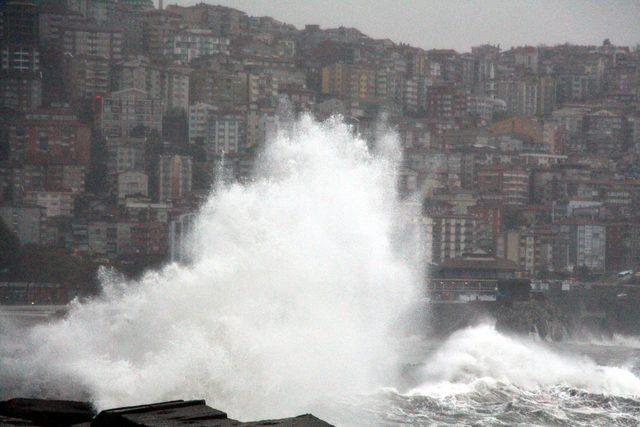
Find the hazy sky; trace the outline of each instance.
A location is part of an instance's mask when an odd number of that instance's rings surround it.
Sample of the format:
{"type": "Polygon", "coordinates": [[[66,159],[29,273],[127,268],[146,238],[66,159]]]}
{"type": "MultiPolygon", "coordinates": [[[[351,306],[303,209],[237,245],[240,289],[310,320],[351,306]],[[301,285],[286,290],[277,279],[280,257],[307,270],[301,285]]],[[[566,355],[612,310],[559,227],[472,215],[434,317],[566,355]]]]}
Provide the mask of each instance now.
{"type": "MultiPolygon", "coordinates": [[[[214,0],[206,3],[226,5],[242,10],[253,16],[270,16],[301,28],[304,24],[315,23],[325,28],[343,25],[354,27],[375,38],[389,38],[396,42],[404,42],[424,48],[454,48],[460,51],[469,50],[471,46],[486,43],[500,43],[503,48],[525,44],[553,44],[567,42],[586,44],[600,44],[607,37],[615,44],[634,46],[640,42],[640,0],[417,0],[214,0]]],[[[184,5],[199,3],[201,0],[164,0],[165,5],[177,3],[184,5]]]]}

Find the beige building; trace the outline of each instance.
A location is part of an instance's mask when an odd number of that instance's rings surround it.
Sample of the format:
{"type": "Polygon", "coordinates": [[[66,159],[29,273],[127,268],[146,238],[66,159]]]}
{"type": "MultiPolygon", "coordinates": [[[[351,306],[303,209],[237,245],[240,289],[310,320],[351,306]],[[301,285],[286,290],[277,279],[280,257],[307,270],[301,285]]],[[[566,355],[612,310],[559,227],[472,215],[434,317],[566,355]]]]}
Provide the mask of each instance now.
{"type": "Polygon", "coordinates": [[[467,215],[431,215],[423,218],[425,229],[425,240],[429,257],[428,261],[434,264],[438,264],[447,259],[456,258],[461,256],[465,253],[473,252],[475,248],[476,237],[478,232],[478,218],[467,215]]]}
{"type": "Polygon", "coordinates": [[[143,39],[143,45],[145,52],[153,56],[162,56],[165,46],[173,35],[178,31],[183,20],[181,16],[166,10],[152,10],[144,13],[142,25],[143,39]]]}
{"type": "Polygon", "coordinates": [[[182,200],[190,194],[192,186],[192,161],[190,157],[178,155],[160,155],[158,174],[159,192],[159,200],[162,202],[182,200]]]}
{"type": "MultiPolygon", "coordinates": [[[[249,85],[247,72],[234,73],[218,72],[208,69],[198,69],[191,74],[190,85],[190,104],[203,103],[215,105],[221,108],[237,108],[244,107],[249,101],[249,85]]],[[[258,83],[254,78],[252,89],[252,96],[257,98],[258,92],[258,83]]]]}
{"type": "Polygon", "coordinates": [[[118,64],[116,68],[116,77],[117,85],[120,90],[133,88],[147,92],[150,97],[162,100],[164,111],[178,109],[186,112],[189,106],[190,84],[190,78],[191,68],[175,64],[166,65],[154,63],[145,57],[138,57],[118,64]]]}
{"type": "Polygon", "coordinates": [[[101,126],[103,133],[107,138],[112,137],[124,137],[129,136],[131,131],[138,126],[143,126],[150,130],[155,130],[162,134],[162,120],[163,104],[161,100],[157,98],[153,98],[146,92],[139,89],[132,88],[114,92],[109,96],[102,99],[101,126]]]}
{"type": "Polygon", "coordinates": [[[511,230],[504,232],[498,240],[497,250],[499,255],[514,262],[530,277],[535,277],[541,274],[566,271],[569,260],[569,238],[567,234],[547,227],[511,230]]]}
{"type": "Polygon", "coordinates": [[[331,95],[341,98],[370,99],[375,97],[376,91],[376,73],[374,69],[364,66],[341,64],[333,64],[322,68],[322,94],[331,95]]]}

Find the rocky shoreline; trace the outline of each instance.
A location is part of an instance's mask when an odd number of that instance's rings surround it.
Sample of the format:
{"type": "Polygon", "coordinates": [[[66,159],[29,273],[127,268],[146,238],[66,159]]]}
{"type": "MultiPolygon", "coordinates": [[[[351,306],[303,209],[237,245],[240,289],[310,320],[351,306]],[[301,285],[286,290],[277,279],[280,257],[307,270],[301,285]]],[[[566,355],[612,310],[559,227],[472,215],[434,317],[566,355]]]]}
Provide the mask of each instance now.
{"type": "Polygon", "coordinates": [[[627,291],[622,293],[614,289],[593,289],[580,292],[551,295],[534,295],[530,298],[522,301],[480,302],[453,304],[433,303],[430,308],[429,332],[430,336],[445,337],[459,329],[488,320],[494,322],[499,331],[528,335],[535,335],[544,340],[556,341],[592,339],[611,339],[614,334],[637,335],[640,330],[640,312],[637,308],[637,304],[640,300],[640,290],[627,291]]]}
{"type": "Polygon", "coordinates": [[[309,414],[283,419],[243,422],[228,418],[226,413],[207,406],[205,400],[179,400],[104,410],[96,414],[92,405],[87,402],[57,400],[16,398],[0,402],[0,426],[39,426],[50,427],[73,426],[95,427],[172,426],[188,426],[220,427],[245,426],[330,427],[331,425],[309,414]]]}
{"type": "Polygon", "coordinates": [[[549,339],[555,341],[562,341],[573,335],[577,334],[580,329],[579,322],[567,313],[561,310],[559,306],[554,304],[549,301],[527,301],[525,302],[518,302],[508,305],[503,305],[498,307],[495,313],[496,325],[496,329],[506,332],[515,332],[521,334],[533,334],[544,340],[549,339]]]}

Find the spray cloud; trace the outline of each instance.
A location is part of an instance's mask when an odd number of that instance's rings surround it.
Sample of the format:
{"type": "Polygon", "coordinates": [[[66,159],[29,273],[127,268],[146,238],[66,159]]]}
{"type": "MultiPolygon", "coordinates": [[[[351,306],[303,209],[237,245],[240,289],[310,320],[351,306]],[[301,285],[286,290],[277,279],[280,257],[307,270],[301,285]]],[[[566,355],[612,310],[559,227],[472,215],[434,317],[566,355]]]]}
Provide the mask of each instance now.
{"type": "Polygon", "coordinates": [[[0,347],[0,396],[27,395],[90,399],[100,408],[177,398],[206,398],[209,404],[242,419],[285,416],[307,411],[339,394],[367,392],[387,380],[383,377],[397,367],[394,337],[399,320],[416,299],[414,264],[395,248],[392,239],[401,207],[395,192],[395,162],[392,137],[383,138],[385,148],[374,153],[337,118],[320,124],[305,116],[267,145],[254,180],[246,185],[234,184],[217,188],[199,214],[191,240],[192,260],[188,265],[171,264],[131,284],[113,275],[103,274],[104,294],[86,303],[75,303],[65,319],[30,329],[20,337],[6,338],[0,347]]]}

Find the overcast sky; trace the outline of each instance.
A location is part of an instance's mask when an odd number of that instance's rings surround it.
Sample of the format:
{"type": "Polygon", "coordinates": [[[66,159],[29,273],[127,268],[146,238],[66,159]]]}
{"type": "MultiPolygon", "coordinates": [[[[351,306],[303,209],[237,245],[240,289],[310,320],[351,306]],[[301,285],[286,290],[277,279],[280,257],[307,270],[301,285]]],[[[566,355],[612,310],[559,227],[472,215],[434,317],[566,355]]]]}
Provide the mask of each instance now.
{"type": "MultiPolygon", "coordinates": [[[[396,42],[403,42],[425,48],[452,48],[466,52],[471,46],[486,43],[500,43],[503,48],[526,44],[552,44],[568,42],[583,44],[601,44],[605,38],[610,38],[614,44],[634,46],[640,42],[640,0],[417,0],[215,0],[206,3],[226,5],[246,12],[252,16],[270,16],[301,28],[306,24],[319,24],[324,28],[343,26],[354,27],[375,38],[389,38],[396,42]]],[[[198,4],[201,0],[164,0],[165,5],[177,3],[183,5],[198,4]]]]}

